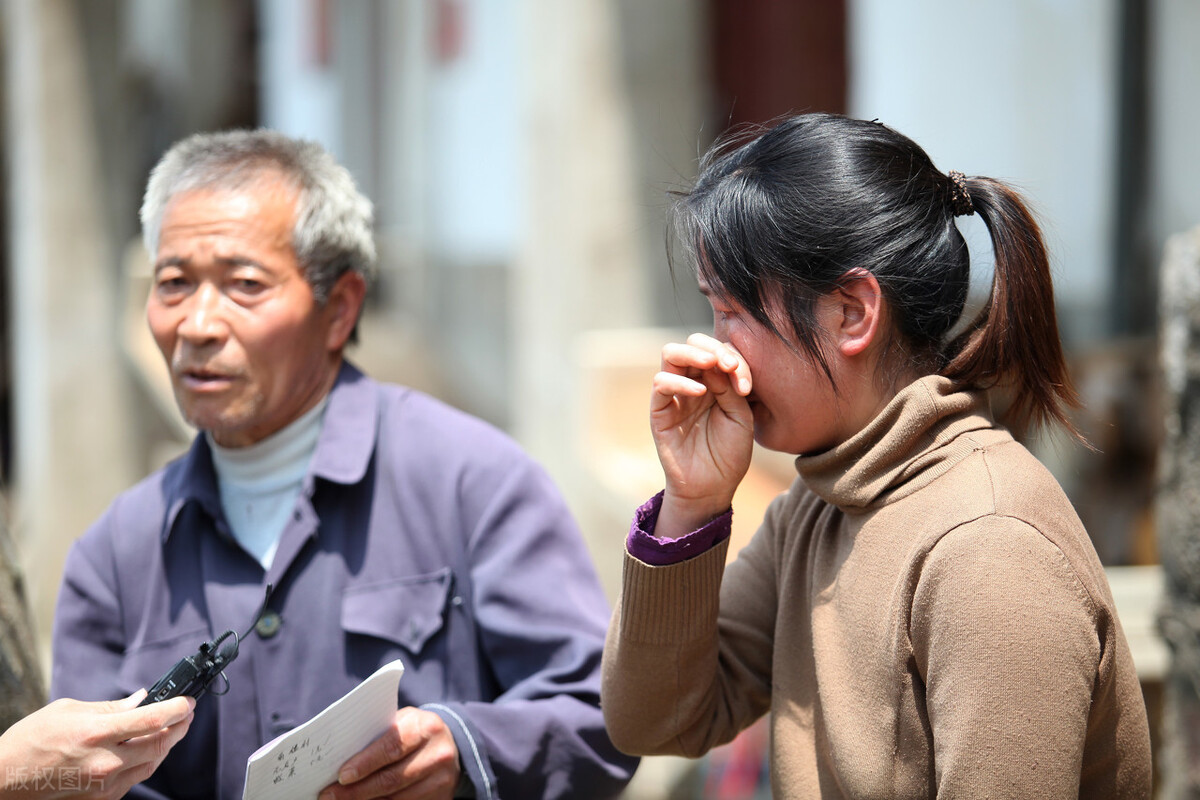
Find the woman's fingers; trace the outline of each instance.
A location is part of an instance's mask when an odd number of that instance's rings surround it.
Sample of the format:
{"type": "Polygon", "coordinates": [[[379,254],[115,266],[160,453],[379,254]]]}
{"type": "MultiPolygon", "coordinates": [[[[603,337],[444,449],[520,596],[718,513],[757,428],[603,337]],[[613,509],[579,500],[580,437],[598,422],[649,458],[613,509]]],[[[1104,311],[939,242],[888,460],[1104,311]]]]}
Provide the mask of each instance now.
{"type": "Polygon", "coordinates": [[[721,342],[703,334],[694,334],[688,339],[697,338],[703,342],[703,346],[712,348],[717,360],[717,367],[730,376],[730,384],[739,395],[745,396],[749,394],[752,387],[752,381],[749,366],[735,346],[727,342],[721,342]]]}
{"type": "Polygon", "coordinates": [[[716,354],[706,349],[689,344],[669,343],[663,347],[661,361],[661,370],[682,374],[692,371],[702,371],[714,369],[717,365],[717,358],[716,354]]]}
{"type": "Polygon", "coordinates": [[[662,412],[681,401],[709,396],[707,403],[717,403],[729,409],[738,408],[743,401],[739,399],[730,406],[733,395],[744,397],[749,394],[752,386],[749,367],[735,347],[700,333],[690,335],[686,343],[669,343],[662,348],[661,369],[654,377],[651,410],[655,413],[662,412]]]}
{"type": "Polygon", "coordinates": [[[690,397],[699,397],[704,395],[708,390],[704,383],[685,376],[670,372],[662,371],[655,375],[653,381],[653,391],[656,399],[668,399],[680,395],[690,397]]]}
{"type": "Polygon", "coordinates": [[[678,346],[692,348],[696,351],[709,354],[705,361],[712,366],[700,367],[706,369],[715,368],[729,375],[729,383],[737,394],[744,396],[748,395],[752,387],[752,381],[749,366],[738,350],[730,342],[723,342],[703,333],[692,333],[687,340],[687,344],[678,346]]]}

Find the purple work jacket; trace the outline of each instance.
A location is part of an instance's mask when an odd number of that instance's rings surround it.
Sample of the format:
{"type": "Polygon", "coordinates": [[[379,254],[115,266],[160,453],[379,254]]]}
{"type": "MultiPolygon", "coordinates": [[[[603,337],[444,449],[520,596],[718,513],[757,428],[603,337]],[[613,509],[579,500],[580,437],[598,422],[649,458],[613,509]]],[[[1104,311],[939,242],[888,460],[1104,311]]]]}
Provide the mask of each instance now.
{"type": "Polygon", "coordinates": [[[346,363],[331,392],[316,452],[271,567],[267,572],[232,539],[222,513],[209,447],[199,435],[187,454],[123,494],[70,550],[59,595],[53,638],[52,696],[93,700],[118,698],[153,684],[175,661],[229,628],[243,635],[272,583],[268,620],[241,642],[239,656],[226,670],[228,693],[201,697],[190,730],[150,779],[130,796],[240,799],[247,759],[258,746],[312,717],[384,664],[399,657],[405,665],[397,702],[438,712],[453,732],[462,763],[478,798],[594,798],[615,796],[630,778],[637,761],[614,751],[599,711],[600,662],[609,609],[572,516],[544,471],[499,430],[413,390],[374,382],[346,363]]]}

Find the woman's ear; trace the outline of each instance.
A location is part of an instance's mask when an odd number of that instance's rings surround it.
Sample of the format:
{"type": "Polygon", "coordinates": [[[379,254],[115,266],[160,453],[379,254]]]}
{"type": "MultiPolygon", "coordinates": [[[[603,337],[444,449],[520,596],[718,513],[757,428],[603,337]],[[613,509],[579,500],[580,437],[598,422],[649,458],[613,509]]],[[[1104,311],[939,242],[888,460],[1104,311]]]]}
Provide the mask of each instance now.
{"type": "Polygon", "coordinates": [[[366,282],[362,275],[354,271],[347,271],[338,278],[331,290],[323,312],[328,315],[329,325],[326,345],[330,352],[341,351],[348,341],[358,319],[366,294],[366,282]]]}
{"type": "Polygon", "coordinates": [[[867,350],[879,334],[882,324],[883,302],[878,281],[871,272],[861,269],[854,269],[843,276],[840,286],[832,294],[833,300],[840,305],[840,316],[834,333],[836,346],[841,354],[847,357],[856,356],[867,350]]]}

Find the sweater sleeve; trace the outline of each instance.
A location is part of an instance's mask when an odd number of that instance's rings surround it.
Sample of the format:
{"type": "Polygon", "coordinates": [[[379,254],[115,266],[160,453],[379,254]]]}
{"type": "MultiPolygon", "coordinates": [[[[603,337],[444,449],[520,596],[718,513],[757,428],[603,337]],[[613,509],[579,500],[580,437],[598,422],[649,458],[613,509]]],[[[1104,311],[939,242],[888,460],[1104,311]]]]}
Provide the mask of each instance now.
{"type": "Polygon", "coordinates": [[[727,537],[687,560],[654,567],[626,552],[621,597],[609,629],[605,650],[601,704],[609,734],[621,751],[639,754],[670,754],[696,757],[729,740],[768,710],[770,697],[776,581],[769,520],[726,570],[727,537]]]}
{"type": "Polygon", "coordinates": [[[654,566],[665,566],[683,561],[705,552],[731,536],[732,508],[695,531],[675,539],[659,539],[653,535],[664,496],[661,491],[636,510],[626,544],[628,553],[639,561],[654,566]]]}
{"type": "Polygon", "coordinates": [[[1095,604],[1062,552],[1036,529],[1013,518],[992,516],[977,520],[948,533],[931,549],[921,571],[911,608],[910,633],[914,659],[926,685],[928,720],[933,734],[935,775],[939,798],[987,796],[993,798],[1078,797],[1084,741],[1102,647],[1095,604]]]}

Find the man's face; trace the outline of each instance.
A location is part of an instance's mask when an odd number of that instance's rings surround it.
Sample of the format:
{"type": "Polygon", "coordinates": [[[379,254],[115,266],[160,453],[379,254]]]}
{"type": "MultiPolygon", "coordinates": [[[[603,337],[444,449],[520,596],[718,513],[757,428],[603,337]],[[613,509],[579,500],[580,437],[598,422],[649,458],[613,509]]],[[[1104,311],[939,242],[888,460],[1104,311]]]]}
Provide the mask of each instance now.
{"type": "Polygon", "coordinates": [[[297,192],[277,176],[267,175],[241,189],[198,189],[173,196],[164,212],[154,270],[154,284],[147,305],[148,325],[169,367],[176,399],[185,418],[194,426],[210,432],[217,443],[231,448],[252,444],[284,427],[315,405],[333,384],[340,362],[340,352],[349,331],[344,323],[345,301],[337,286],[324,308],[318,305],[293,251],[291,237],[297,206],[297,192]]]}

